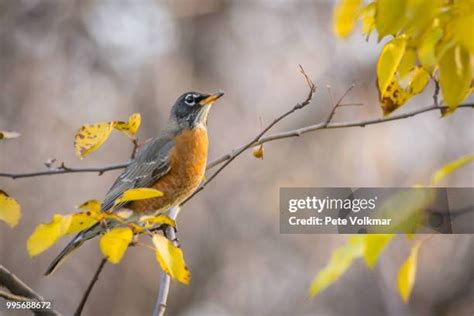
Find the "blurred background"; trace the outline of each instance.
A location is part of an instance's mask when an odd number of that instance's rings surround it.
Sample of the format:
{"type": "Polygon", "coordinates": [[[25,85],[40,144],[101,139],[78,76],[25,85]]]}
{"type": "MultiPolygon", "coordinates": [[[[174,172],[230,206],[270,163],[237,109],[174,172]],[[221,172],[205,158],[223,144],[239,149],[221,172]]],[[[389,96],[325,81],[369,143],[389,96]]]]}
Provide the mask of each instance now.
{"type": "MultiPolygon", "coordinates": [[[[320,122],[329,111],[328,83],[337,98],[355,81],[356,86],[345,101],[364,103],[362,107],[343,107],[336,115],[334,122],[381,117],[375,83],[375,64],[382,45],[357,33],[345,42],[337,39],[330,28],[334,1],[246,0],[242,1],[192,0],[169,1],[141,0],[65,1],[0,0],[0,129],[21,132],[21,138],[0,143],[0,171],[18,172],[42,170],[44,162],[53,157],[71,167],[102,166],[127,161],[132,147],[127,138],[115,131],[101,149],[81,161],[74,156],[73,136],[81,124],[126,119],[133,111],[142,113],[141,140],[157,135],[167,118],[169,109],[179,94],[191,90],[206,92],[225,90],[226,96],[216,104],[209,118],[210,160],[246,142],[275,117],[306,97],[308,88],[297,66],[301,64],[319,87],[312,104],[279,124],[274,133],[320,122]]],[[[404,237],[396,239],[383,254],[377,267],[370,271],[358,260],[340,280],[314,299],[306,300],[306,291],[313,277],[328,262],[332,249],[344,243],[347,237],[334,235],[283,235],[279,233],[279,187],[311,187],[410,186],[416,183],[428,183],[432,173],[442,165],[474,150],[473,111],[459,109],[454,115],[441,120],[435,111],[412,118],[364,128],[323,131],[265,145],[265,159],[257,160],[248,152],[237,159],[212,183],[184,207],[178,220],[180,239],[192,277],[189,287],[172,282],[167,315],[474,315],[474,238],[470,235],[435,236],[421,248],[415,288],[408,306],[403,304],[396,290],[396,276],[399,267],[410,250],[404,237]]],[[[101,200],[120,170],[101,175],[79,174],[11,180],[0,177],[0,187],[21,202],[24,217],[14,230],[0,223],[0,262],[44,296],[53,300],[56,310],[72,315],[101,258],[97,240],[88,243],[72,256],[52,277],[43,278],[42,273],[67,240],[34,259],[27,257],[26,240],[38,223],[48,221],[55,212],[72,213],[74,206],[94,197],[101,200]]],[[[158,292],[160,270],[152,252],[140,246],[129,250],[120,265],[107,265],[85,308],[84,315],[150,315],[158,292]]],[[[474,186],[473,164],[447,177],[445,186],[474,186]]],[[[397,112],[403,112],[432,104],[431,87],[397,112]]]]}

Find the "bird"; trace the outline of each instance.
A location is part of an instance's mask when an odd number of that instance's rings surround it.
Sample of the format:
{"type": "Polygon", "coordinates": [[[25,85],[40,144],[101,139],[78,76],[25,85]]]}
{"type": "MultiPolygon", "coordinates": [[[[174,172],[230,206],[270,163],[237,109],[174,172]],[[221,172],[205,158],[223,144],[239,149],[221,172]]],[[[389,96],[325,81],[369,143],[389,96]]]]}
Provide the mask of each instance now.
{"type": "MultiPolygon", "coordinates": [[[[197,189],[203,180],[207,162],[208,146],[207,119],[212,104],[224,95],[221,91],[210,95],[196,92],[188,92],[180,96],[172,107],[166,125],[157,136],[141,148],[122,173],[115,181],[109,190],[101,204],[101,211],[113,212],[125,208],[130,209],[135,216],[163,214],[172,207],[178,206],[197,189]],[[162,192],[164,196],[130,202],[116,203],[117,199],[127,190],[144,187],[153,188],[162,192]]],[[[85,242],[105,232],[107,228],[102,224],[98,223],[80,232],[73,238],[52,262],[46,270],[45,275],[50,275],[67,256],[85,242]]]]}

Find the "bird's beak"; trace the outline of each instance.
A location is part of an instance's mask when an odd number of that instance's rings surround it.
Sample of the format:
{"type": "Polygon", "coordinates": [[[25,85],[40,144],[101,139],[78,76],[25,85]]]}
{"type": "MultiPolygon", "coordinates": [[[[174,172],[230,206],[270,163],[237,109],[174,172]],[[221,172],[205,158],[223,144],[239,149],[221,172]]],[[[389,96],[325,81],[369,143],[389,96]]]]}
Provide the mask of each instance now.
{"type": "Polygon", "coordinates": [[[199,102],[200,105],[202,106],[211,105],[218,99],[224,95],[224,93],[223,92],[219,92],[208,96],[199,102]]]}

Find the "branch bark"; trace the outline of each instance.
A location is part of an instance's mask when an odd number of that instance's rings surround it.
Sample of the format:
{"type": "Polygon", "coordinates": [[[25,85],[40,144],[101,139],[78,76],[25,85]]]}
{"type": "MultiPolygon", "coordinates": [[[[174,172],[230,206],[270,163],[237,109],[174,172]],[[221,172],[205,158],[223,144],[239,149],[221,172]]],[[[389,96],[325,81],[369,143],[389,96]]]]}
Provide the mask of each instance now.
{"type": "Polygon", "coordinates": [[[96,282],[98,281],[100,273],[101,273],[107,261],[107,259],[103,257],[96,271],[87,288],[74,314],[74,316],[80,316],[85,305],[96,282]]]}
{"type": "MultiPolygon", "coordinates": [[[[12,273],[2,265],[0,265],[0,286],[2,286],[9,290],[12,293],[1,292],[0,297],[10,300],[12,299],[17,300],[19,297],[22,300],[31,300],[44,301],[46,299],[32,289],[20,279],[12,273]]],[[[56,316],[61,314],[56,311],[52,309],[50,310],[31,310],[35,315],[44,316],[56,316]]]]}
{"type": "Polygon", "coordinates": [[[0,173],[0,177],[5,177],[13,179],[25,178],[43,176],[64,174],[73,173],[98,173],[98,175],[102,175],[105,172],[125,168],[129,163],[124,163],[122,164],[112,165],[103,167],[83,168],[73,168],[67,167],[63,165],[56,169],[37,172],[23,173],[0,173]]]}
{"type": "MultiPolygon", "coordinates": [[[[336,129],[356,127],[366,127],[364,126],[379,124],[411,117],[424,113],[436,110],[442,111],[448,108],[444,106],[429,105],[416,110],[388,117],[358,121],[353,121],[337,123],[329,123],[323,122],[284,132],[272,134],[262,138],[258,141],[254,142],[250,147],[256,146],[273,141],[293,137],[298,137],[304,134],[320,130],[331,129],[336,129]]],[[[237,152],[245,146],[241,146],[232,150],[232,153],[225,154],[209,163],[207,167],[208,170],[231,158],[233,152],[237,152]]],[[[474,103],[470,103],[466,104],[458,105],[458,109],[474,108],[474,103]]]]}
{"type": "MultiPolygon", "coordinates": [[[[163,271],[161,271],[160,278],[160,287],[159,291],[153,312],[152,316],[164,316],[167,306],[167,302],[171,280],[170,276],[163,271]]],[[[177,238],[175,229],[172,227],[168,227],[165,236],[176,244],[177,238]]],[[[176,220],[178,214],[181,207],[175,207],[169,210],[168,216],[174,220],[176,220]]]]}
{"type": "MultiPolygon", "coordinates": [[[[278,123],[288,116],[310,104],[316,90],[316,86],[314,83],[305,72],[300,64],[300,70],[306,81],[309,87],[309,91],[307,97],[301,102],[295,105],[288,111],[284,113],[275,119],[266,127],[255,137],[250,141],[236,150],[234,150],[226,157],[227,159],[223,160],[223,165],[215,172],[190,196],[186,200],[181,203],[181,207],[183,205],[201,191],[225,168],[237,157],[245,151],[261,141],[262,137],[272,128],[278,123]]],[[[206,167],[209,169],[209,166],[206,167]]]]}

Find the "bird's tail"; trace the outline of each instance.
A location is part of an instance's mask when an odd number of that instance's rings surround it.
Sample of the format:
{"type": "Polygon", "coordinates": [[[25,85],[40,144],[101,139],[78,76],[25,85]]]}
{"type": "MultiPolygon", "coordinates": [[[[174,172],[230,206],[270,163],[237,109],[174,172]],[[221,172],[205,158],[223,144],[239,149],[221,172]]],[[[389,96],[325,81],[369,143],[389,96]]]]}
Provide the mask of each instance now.
{"type": "Polygon", "coordinates": [[[65,258],[72,252],[76,249],[80,247],[84,242],[98,235],[102,232],[103,228],[100,224],[96,224],[88,229],[76,235],[76,237],[72,239],[69,243],[52,262],[49,266],[44,275],[49,275],[54,272],[60,263],[62,263],[65,258]]]}

